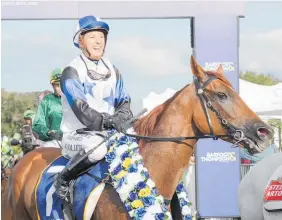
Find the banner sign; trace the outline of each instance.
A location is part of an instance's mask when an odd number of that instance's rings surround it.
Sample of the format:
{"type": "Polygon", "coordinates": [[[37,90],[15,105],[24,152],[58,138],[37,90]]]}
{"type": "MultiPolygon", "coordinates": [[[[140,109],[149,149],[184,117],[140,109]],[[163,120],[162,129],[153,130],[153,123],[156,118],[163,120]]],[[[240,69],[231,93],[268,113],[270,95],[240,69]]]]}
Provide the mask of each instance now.
{"type": "MultiPolygon", "coordinates": [[[[232,144],[221,140],[206,139],[198,141],[196,153],[196,177],[197,209],[201,218],[216,217],[240,217],[237,201],[237,190],[241,179],[239,149],[237,148],[232,148],[232,144]]],[[[240,90],[239,89],[238,48],[239,47],[238,38],[238,18],[234,15],[217,15],[208,16],[202,15],[194,19],[194,53],[199,64],[208,70],[216,70],[221,63],[224,70],[225,76],[229,79],[236,91],[240,90]]]]}

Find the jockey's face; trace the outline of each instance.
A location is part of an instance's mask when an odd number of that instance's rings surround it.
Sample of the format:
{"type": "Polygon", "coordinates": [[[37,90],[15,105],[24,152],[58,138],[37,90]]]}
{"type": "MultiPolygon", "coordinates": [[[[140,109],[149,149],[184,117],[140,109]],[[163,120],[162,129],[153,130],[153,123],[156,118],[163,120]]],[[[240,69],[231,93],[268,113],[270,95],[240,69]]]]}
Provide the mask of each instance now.
{"type": "Polygon", "coordinates": [[[60,83],[55,83],[51,84],[53,85],[54,92],[58,95],[61,96],[62,92],[61,90],[60,83]]]}
{"type": "Polygon", "coordinates": [[[83,51],[86,56],[91,59],[99,60],[102,56],[104,52],[105,42],[105,36],[103,32],[102,31],[98,31],[94,30],[96,31],[91,31],[84,34],[80,37],[80,47],[83,51]]]}
{"type": "Polygon", "coordinates": [[[32,125],[32,119],[28,118],[24,118],[25,124],[28,125],[32,125]]]}

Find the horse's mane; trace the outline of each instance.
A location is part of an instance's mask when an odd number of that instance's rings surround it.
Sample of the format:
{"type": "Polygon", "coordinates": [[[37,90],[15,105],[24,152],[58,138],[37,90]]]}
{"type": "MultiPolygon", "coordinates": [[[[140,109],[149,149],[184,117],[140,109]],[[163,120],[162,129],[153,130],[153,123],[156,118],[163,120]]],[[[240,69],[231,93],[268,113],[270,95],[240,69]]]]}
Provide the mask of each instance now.
{"type": "Polygon", "coordinates": [[[143,117],[136,122],[134,126],[134,130],[139,134],[146,135],[151,135],[159,119],[162,114],[168,107],[171,103],[178,95],[181,91],[185,89],[188,85],[183,88],[175,93],[172,97],[167,100],[162,104],[156,107],[147,115],[143,117]]]}
{"type": "MultiPolygon", "coordinates": [[[[177,97],[179,93],[189,86],[189,84],[177,92],[170,98],[167,100],[162,104],[156,107],[147,115],[137,121],[134,126],[135,131],[139,134],[149,136],[147,135],[151,135],[162,114],[167,108],[173,100],[177,97]]],[[[221,74],[219,74],[215,71],[205,71],[206,74],[212,76],[216,76],[222,81],[232,88],[232,86],[230,82],[221,74]]]]}

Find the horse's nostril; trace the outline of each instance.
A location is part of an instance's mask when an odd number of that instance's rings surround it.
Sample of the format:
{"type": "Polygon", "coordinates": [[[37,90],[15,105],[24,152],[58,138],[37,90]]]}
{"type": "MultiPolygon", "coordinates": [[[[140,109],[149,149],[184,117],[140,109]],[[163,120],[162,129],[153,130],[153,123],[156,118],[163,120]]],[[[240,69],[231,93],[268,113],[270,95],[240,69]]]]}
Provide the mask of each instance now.
{"type": "Polygon", "coordinates": [[[266,137],[272,132],[270,130],[264,127],[261,127],[257,129],[257,132],[260,137],[266,137]]]}

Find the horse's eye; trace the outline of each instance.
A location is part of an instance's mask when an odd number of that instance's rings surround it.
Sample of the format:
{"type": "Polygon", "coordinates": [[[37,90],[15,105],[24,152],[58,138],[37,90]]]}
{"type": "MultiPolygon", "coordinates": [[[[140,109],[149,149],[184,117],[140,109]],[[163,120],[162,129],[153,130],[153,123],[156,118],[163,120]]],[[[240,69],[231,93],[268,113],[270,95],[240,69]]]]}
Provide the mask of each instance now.
{"type": "Polygon", "coordinates": [[[217,97],[221,100],[223,100],[223,101],[227,99],[227,95],[226,94],[222,92],[218,92],[217,94],[216,92],[217,97]]]}

